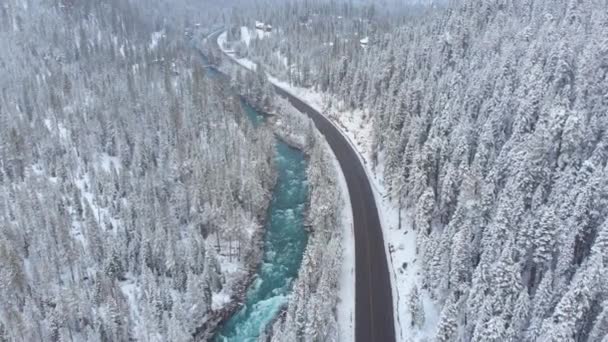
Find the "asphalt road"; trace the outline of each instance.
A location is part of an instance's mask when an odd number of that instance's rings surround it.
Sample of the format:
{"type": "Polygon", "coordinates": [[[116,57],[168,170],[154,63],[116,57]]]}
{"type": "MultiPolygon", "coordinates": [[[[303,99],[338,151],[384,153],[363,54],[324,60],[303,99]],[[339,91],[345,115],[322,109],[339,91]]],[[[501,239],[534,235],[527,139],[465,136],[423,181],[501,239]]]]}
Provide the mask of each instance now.
{"type": "MultiPolygon", "coordinates": [[[[356,264],[355,323],[355,337],[357,342],[390,342],[395,341],[395,333],[393,313],[393,304],[389,270],[385,250],[381,225],[373,192],[364,168],[356,152],[348,141],[332,123],[309,105],[280,88],[275,86],[277,94],[288,99],[294,107],[307,115],[312,119],[319,130],[325,137],[337,158],[342,169],[347,183],[352,207],[354,223],[356,264]]],[[[217,38],[219,32],[210,37],[217,49],[217,38]]]]}

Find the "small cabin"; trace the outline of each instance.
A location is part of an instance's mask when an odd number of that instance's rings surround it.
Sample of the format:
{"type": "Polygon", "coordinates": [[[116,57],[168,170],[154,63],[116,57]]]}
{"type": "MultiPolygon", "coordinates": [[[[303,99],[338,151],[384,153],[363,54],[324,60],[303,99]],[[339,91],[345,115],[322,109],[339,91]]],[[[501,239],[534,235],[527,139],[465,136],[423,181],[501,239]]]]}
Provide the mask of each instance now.
{"type": "Polygon", "coordinates": [[[256,21],[255,24],[256,29],[260,30],[264,32],[272,32],[273,27],[271,26],[273,25],[263,23],[263,22],[256,21]]]}
{"type": "Polygon", "coordinates": [[[362,48],[367,48],[369,44],[369,37],[366,37],[360,40],[360,44],[362,48]]]}

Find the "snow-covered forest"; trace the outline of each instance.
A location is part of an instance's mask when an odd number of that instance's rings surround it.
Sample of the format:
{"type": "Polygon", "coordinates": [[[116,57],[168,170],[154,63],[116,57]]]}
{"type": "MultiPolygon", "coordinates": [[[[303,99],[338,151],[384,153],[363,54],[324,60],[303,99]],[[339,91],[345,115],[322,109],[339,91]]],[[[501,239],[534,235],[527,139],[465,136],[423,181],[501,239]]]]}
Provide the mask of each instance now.
{"type": "Polygon", "coordinates": [[[346,254],[353,247],[348,195],[337,160],[311,120],[274,93],[273,82],[287,89],[323,112],[358,150],[376,194],[393,289],[398,341],[608,341],[608,3],[604,0],[460,0],[456,1],[344,0],[1,0],[0,5],[0,341],[173,341],[210,340],[220,324],[236,311],[261,265],[264,229],[277,176],[274,162],[277,138],[301,150],[307,158],[308,201],[305,212],[306,242],[297,278],[287,277],[288,298],[268,327],[259,327],[260,341],[342,341],[344,328],[353,330],[353,309],[342,317],[338,307],[354,299],[354,293],[345,292],[344,269],[355,264],[346,254]],[[209,54],[211,65],[221,59],[203,38],[223,27],[219,46],[253,72],[227,62],[219,67],[228,78],[211,76],[200,53],[209,54]],[[243,99],[268,116],[259,127],[250,120],[243,99]]]}
{"type": "Polygon", "coordinates": [[[187,341],[210,318],[210,313],[225,306],[256,262],[257,240],[274,178],[271,162],[274,151],[274,138],[269,130],[254,130],[242,112],[238,98],[226,94],[216,82],[205,77],[198,57],[183,38],[188,1],[168,2],[4,0],[0,5],[0,226],[0,341],[187,341]]]}
{"type": "MultiPolygon", "coordinates": [[[[276,78],[321,94],[328,116],[353,130],[354,137],[369,141],[367,153],[387,192],[404,216],[400,241],[387,241],[388,245],[414,238],[416,274],[393,285],[406,291],[407,306],[400,317],[404,338],[444,341],[602,341],[608,332],[608,254],[607,169],[608,14],[605,0],[572,0],[464,1],[397,19],[371,11],[369,5],[355,7],[322,0],[261,7],[232,15],[228,38],[237,55],[258,62],[276,78]],[[270,33],[255,34],[255,20],[273,26],[270,33]],[[440,314],[430,318],[431,306],[440,314]]],[[[396,259],[393,266],[402,273],[407,265],[396,259]]]]}

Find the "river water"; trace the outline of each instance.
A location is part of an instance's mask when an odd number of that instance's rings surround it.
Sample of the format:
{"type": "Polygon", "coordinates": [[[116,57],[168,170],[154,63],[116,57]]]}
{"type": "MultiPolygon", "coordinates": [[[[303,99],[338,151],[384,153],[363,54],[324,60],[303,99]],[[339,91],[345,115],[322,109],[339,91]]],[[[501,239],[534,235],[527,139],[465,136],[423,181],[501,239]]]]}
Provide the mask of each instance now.
{"type": "Polygon", "coordinates": [[[308,188],[306,178],[306,163],[302,152],[289,146],[283,142],[277,140],[277,154],[275,158],[275,163],[279,173],[277,183],[274,189],[273,196],[268,212],[264,238],[264,254],[263,261],[259,268],[255,279],[247,293],[245,304],[231,319],[224,324],[216,337],[216,341],[256,341],[260,334],[277,315],[281,309],[287,302],[292,287],[292,283],[297,276],[307,241],[307,233],[304,227],[304,218],[308,193],[308,188]]]}
{"type": "MultiPolygon", "coordinates": [[[[277,182],[273,190],[272,199],[267,214],[263,241],[264,251],[262,263],[258,268],[256,276],[247,292],[244,305],[220,328],[214,339],[218,342],[245,342],[256,341],[287,303],[292,289],[292,284],[297,276],[306,246],[308,238],[304,225],[305,213],[308,197],[308,187],[306,174],[307,164],[303,152],[288,145],[277,138],[276,145],[275,167],[278,173],[277,182]]],[[[243,101],[243,106],[248,117],[256,128],[263,122],[263,116],[243,101]]],[[[211,70],[210,75],[217,74],[217,70],[211,70]]]]}

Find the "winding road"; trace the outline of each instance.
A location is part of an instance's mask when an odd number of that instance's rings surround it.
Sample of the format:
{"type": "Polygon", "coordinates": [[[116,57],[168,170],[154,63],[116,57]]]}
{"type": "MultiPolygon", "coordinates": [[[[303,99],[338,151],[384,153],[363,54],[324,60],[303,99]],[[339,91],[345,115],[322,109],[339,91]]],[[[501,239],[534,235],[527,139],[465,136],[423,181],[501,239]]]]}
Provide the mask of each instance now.
{"type": "MultiPolygon", "coordinates": [[[[311,118],[320,132],[324,135],[338,160],[346,180],[353,212],[355,240],[355,283],[355,337],[357,342],[390,342],[395,341],[392,292],[390,278],[381,225],[374,196],[369,179],[358,155],[345,136],[341,134],[340,130],[324,116],[306,103],[283,89],[275,85],[276,93],[285,98],[297,109],[311,118]]],[[[215,49],[222,53],[216,40],[222,31],[218,31],[209,37],[215,49]]],[[[229,60],[234,62],[228,55],[229,60]]]]}

